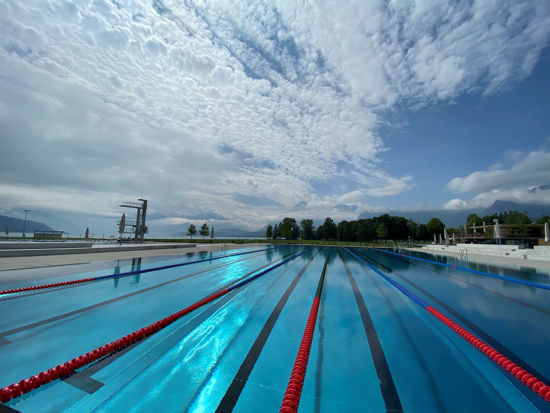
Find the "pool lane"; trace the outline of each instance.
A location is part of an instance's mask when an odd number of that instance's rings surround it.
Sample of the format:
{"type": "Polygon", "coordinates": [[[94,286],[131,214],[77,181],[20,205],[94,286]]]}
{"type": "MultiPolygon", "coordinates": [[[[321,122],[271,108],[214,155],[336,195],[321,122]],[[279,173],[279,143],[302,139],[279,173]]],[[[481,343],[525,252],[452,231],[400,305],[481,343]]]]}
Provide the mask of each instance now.
{"type": "MultiPolygon", "coordinates": [[[[393,268],[393,272],[389,273],[396,281],[401,282],[423,299],[469,329],[504,355],[518,364],[523,365],[544,381],[548,382],[550,363],[546,355],[546,343],[550,341],[549,291],[531,288],[469,273],[459,273],[451,269],[438,267],[409,265],[386,255],[362,249],[361,256],[367,256],[379,263],[393,268]]],[[[519,389],[538,406],[539,398],[530,394],[521,383],[516,383],[519,389]]]]}
{"type": "Polygon", "coordinates": [[[380,387],[386,408],[386,411],[395,412],[402,412],[403,408],[390,370],[382,346],[363,296],[360,291],[354,276],[350,270],[339,248],[338,253],[343,262],[344,268],[352,287],[353,293],[357,304],[369,345],[373,360],[380,383],[380,387]]]}
{"type": "MultiPolygon", "coordinates": [[[[217,300],[120,353],[78,373],[70,380],[53,382],[7,405],[25,412],[40,411],[222,411],[275,411],[280,407],[324,263],[329,260],[300,405],[300,412],[347,411],[407,411],[535,411],[534,407],[494,364],[432,316],[424,311],[374,272],[344,252],[339,255],[335,248],[309,248],[307,253],[217,300]]],[[[14,342],[0,348],[0,363],[22,370],[41,361],[33,353],[43,345],[48,348],[41,354],[50,368],[53,357],[71,359],[79,347],[93,348],[90,342],[106,343],[105,337],[131,331],[183,307],[244,274],[276,260],[297,249],[284,249],[217,268],[214,263],[180,272],[167,270],[134,284],[131,278],[121,280],[115,289],[112,281],[97,290],[89,286],[32,296],[12,313],[19,322],[5,325],[1,331],[91,306],[121,297],[125,298],[8,336],[14,342]],[[37,308],[59,307],[63,309],[32,316],[23,315],[34,302],[37,308]],[[158,287],[162,283],[203,270],[207,272],[158,287]],[[22,360],[26,366],[18,367],[14,361],[22,360]],[[124,297],[147,288],[152,290],[124,297]],[[17,349],[17,341],[25,345],[17,349]]],[[[454,307],[473,288],[450,278],[365,251],[360,252],[390,269],[398,282],[412,281],[434,297],[454,307]]],[[[407,285],[429,303],[431,298],[407,285]]],[[[501,286],[500,294],[509,294],[509,290],[501,286]]],[[[483,296],[501,297],[479,290],[483,296]]],[[[461,315],[471,317],[458,306],[461,315]]],[[[495,285],[482,285],[489,290],[495,285]]]]}
{"type": "MultiPolygon", "coordinates": [[[[208,267],[161,282],[152,285],[144,288],[135,290],[126,294],[116,296],[112,298],[81,307],[82,301],[78,302],[78,308],[64,312],[59,313],[60,308],[55,308],[56,314],[42,319],[38,321],[30,321],[26,323],[20,324],[16,327],[6,330],[0,331],[0,345],[5,344],[7,337],[16,333],[34,328],[82,313],[93,310],[124,299],[160,288],[170,284],[173,284],[188,278],[226,267],[233,264],[250,259],[249,257],[245,257],[239,259],[208,267]]],[[[17,295],[4,298],[5,301],[22,299],[28,296],[45,293],[43,292],[28,293],[24,295],[17,295]]],[[[129,284],[139,284],[135,277],[129,284]]],[[[120,280],[118,280],[114,283],[117,288],[120,280]]],[[[13,320],[9,320],[15,324],[19,321],[11,319],[13,320]]],[[[73,288],[77,286],[64,287],[64,289],[73,288]]],[[[23,309],[25,305],[23,302],[23,309]]]]}
{"type": "Polygon", "coordinates": [[[348,264],[352,272],[366,275],[362,277],[356,276],[358,284],[369,306],[373,319],[373,323],[377,331],[405,411],[512,411],[533,408],[523,395],[489,360],[419,306],[412,300],[377,274],[349,256],[348,264]]]}
{"type": "MultiPolygon", "coordinates": [[[[192,331],[182,338],[180,342],[148,366],[144,366],[142,373],[124,384],[121,388],[100,406],[101,411],[126,411],[133,407],[136,411],[193,409],[199,407],[207,411],[214,411],[238,371],[241,364],[276,304],[296,275],[307,263],[311,258],[308,254],[304,255],[278,268],[238,290],[232,298],[192,331]],[[143,388],[147,388],[148,392],[136,401],[136,394],[141,393],[143,388]]],[[[74,410],[84,409],[96,403],[95,395],[91,395],[74,410]]],[[[101,372],[102,377],[109,374],[109,370],[120,368],[114,364],[101,372]]],[[[106,380],[106,386],[121,386],[114,380],[106,380]]]]}
{"type": "MultiPolygon", "coordinates": [[[[3,339],[0,355],[0,364],[11,368],[2,375],[2,385],[24,378],[91,350],[167,315],[188,305],[246,273],[252,272],[269,264],[264,253],[239,262],[238,257],[230,258],[233,263],[175,283],[148,290],[137,295],[122,294],[129,291],[135,292],[138,286],[133,279],[120,280],[117,285],[113,279],[84,286],[58,290],[36,296],[22,296],[17,300],[11,300],[0,305],[8,305],[9,316],[0,321],[0,331],[5,332],[38,322],[37,326],[10,334],[3,339]],[[124,299],[112,301],[103,306],[93,308],[89,311],[75,313],[66,318],[40,325],[43,320],[93,305],[105,297],[118,298],[124,295],[124,299]],[[18,360],[17,364],[11,363],[14,359],[18,360]]],[[[165,270],[157,274],[141,278],[139,286],[148,288],[162,284],[166,280],[181,278],[183,273],[191,271],[189,266],[183,271],[177,268],[165,270]]],[[[208,263],[200,263],[196,268],[210,269],[215,266],[208,263]]],[[[272,259],[280,259],[277,255],[272,259]]]]}

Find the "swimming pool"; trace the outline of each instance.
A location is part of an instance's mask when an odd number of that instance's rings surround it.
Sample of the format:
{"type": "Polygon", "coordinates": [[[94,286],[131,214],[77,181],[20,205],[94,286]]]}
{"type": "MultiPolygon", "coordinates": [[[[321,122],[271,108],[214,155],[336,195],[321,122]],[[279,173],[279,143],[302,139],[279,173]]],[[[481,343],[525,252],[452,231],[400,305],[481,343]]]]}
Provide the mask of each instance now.
{"type": "MultiPolygon", "coordinates": [[[[217,291],[225,293],[127,346],[98,357],[95,361],[5,403],[7,407],[23,412],[142,411],[277,411],[281,407],[316,293],[319,293],[319,305],[299,406],[300,412],[344,411],[547,411],[550,404],[418,304],[414,298],[434,308],[546,383],[550,383],[550,358],[546,357],[550,334],[550,291],[536,285],[550,285],[546,275],[503,268],[480,268],[466,262],[463,267],[534,282],[527,285],[461,270],[453,260],[446,266],[367,248],[302,247],[276,246],[209,254],[148,258],[86,266],[13,271],[0,286],[1,291],[31,285],[110,276],[104,279],[0,296],[0,386],[6,386],[63,363],[170,316],[217,291]],[[38,274],[41,280],[25,279],[38,274]]],[[[432,259],[419,253],[415,257],[432,259]]]]}

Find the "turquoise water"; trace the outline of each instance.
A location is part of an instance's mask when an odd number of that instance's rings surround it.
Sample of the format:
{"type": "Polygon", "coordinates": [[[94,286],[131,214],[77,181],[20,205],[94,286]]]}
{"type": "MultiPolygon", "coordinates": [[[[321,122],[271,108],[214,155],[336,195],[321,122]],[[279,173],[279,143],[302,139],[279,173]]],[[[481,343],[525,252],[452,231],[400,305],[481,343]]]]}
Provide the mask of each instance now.
{"type": "MultiPolygon", "coordinates": [[[[9,407],[23,412],[148,411],[279,411],[325,260],[328,265],[300,406],[300,412],[400,411],[529,411],[546,410],[548,405],[405,295],[342,249],[308,247],[305,253],[179,320],[159,332],[126,349],[86,367],[64,380],[57,380],[7,403],[9,407]],[[259,337],[263,337],[263,345],[258,347],[259,337]]],[[[278,246],[270,250],[59,289],[0,297],[0,386],[5,386],[61,363],[150,324],[189,305],[241,277],[277,262],[300,247],[278,246]]],[[[550,377],[550,359],[546,356],[550,333],[550,292],[429,264],[414,264],[362,248],[353,251],[369,259],[372,265],[506,355],[534,369],[540,377],[550,377]]],[[[60,281],[161,266],[224,255],[222,254],[147,258],[89,265],[14,271],[5,275],[20,276],[21,281],[0,284],[0,289],[60,281]],[[40,281],[27,280],[40,272],[40,281]]],[[[531,272],[514,271],[513,277],[534,278],[531,272]]],[[[507,275],[512,269],[491,267],[507,275]]],[[[539,274],[536,282],[549,281],[539,274]]]]}

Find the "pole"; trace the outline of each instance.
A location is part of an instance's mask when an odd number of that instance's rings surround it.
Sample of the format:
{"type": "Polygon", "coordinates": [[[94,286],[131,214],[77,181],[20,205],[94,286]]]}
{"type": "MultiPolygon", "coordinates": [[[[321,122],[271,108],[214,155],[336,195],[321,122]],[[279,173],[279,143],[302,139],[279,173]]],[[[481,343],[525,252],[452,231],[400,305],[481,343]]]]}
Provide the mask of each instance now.
{"type": "Polygon", "coordinates": [[[24,221],[22,237],[25,237],[25,233],[26,225],[27,215],[29,211],[30,213],[30,210],[28,209],[24,209],[25,213],[25,217],[24,221]]]}

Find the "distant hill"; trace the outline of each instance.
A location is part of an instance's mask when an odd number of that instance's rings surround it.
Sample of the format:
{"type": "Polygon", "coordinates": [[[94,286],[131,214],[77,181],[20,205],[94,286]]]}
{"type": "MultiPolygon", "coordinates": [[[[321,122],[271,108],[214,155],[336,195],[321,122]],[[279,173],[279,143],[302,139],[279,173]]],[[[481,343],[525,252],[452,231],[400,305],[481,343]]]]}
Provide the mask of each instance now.
{"type": "MultiPolygon", "coordinates": [[[[450,227],[457,227],[465,223],[466,219],[470,214],[475,213],[481,216],[492,215],[492,214],[516,210],[520,212],[527,212],[528,216],[534,221],[544,215],[550,215],[550,205],[526,204],[520,204],[512,202],[496,200],[490,207],[483,209],[446,210],[402,211],[387,211],[388,215],[401,216],[422,224],[426,224],[431,218],[436,217],[440,219],[445,224],[450,227]]],[[[369,212],[364,212],[359,215],[358,219],[373,218],[381,215],[384,213],[378,212],[371,213],[369,212]]]]}
{"type": "Polygon", "coordinates": [[[265,230],[249,231],[243,230],[236,228],[221,228],[219,229],[215,229],[215,236],[218,237],[252,237],[265,238],[265,230]]]}
{"type": "MultiPolygon", "coordinates": [[[[230,238],[243,237],[249,238],[251,237],[260,238],[265,238],[265,230],[249,231],[244,230],[234,227],[220,228],[215,227],[215,238],[222,238],[226,237],[230,238]]],[[[173,234],[179,236],[187,236],[187,231],[181,231],[173,234]]],[[[197,232],[197,237],[200,237],[197,232]]]]}
{"type": "Polygon", "coordinates": [[[490,215],[503,212],[512,211],[516,210],[520,212],[526,212],[529,217],[533,220],[537,220],[539,218],[544,215],[550,215],[550,205],[526,204],[520,204],[512,202],[506,201],[499,201],[497,200],[489,207],[483,210],[480,214],[481,216],[490,215]]]}
{"type": "MultiPolygon", "coordinates": [[[[0,215],[0,232],[2,235],[7,228],[11,232],[22,232],[24,223],[24,220],[16,218],[0,215]]],[[[27,220],[25,227],[25,232],[31,233],[35,231],[50,231],[53,229],[47,225],[43,223],[29,220],[27,220]]]]}
{"type": "MultiPolygon", "coordinates": [[[[390,215],[395,216],[400,216],[411,220],[421,224],[426,224],[430,219],[435,217],[440,219],[447,227],[457,227],[465,222],[467,217],[472,213],[479,213],[479,210],[445,210],[431,210],[409,211],[395,211],[391,210],[386,212],[390,215]]],[[[364,212],[359,215],[358,219],[363,219],[376,217],[382,215],[382,212],[378,212],[372,213],[368,212],[364,212]]]]}

